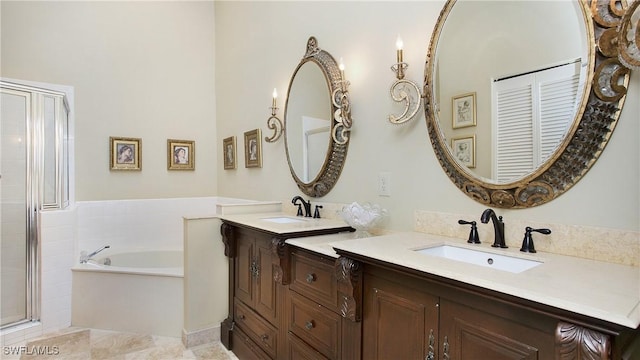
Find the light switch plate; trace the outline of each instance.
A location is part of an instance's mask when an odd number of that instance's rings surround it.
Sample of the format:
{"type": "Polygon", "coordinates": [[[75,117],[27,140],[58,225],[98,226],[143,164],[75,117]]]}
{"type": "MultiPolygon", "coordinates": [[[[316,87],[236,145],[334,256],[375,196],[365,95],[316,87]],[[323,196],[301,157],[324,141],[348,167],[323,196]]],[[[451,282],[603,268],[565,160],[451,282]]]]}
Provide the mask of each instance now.
{"type": "Polygon", "coordinates": [[[380,172],[378,178],[378,192],[379,196],[391,196],[391,173],[389,172],[380,172]]]}

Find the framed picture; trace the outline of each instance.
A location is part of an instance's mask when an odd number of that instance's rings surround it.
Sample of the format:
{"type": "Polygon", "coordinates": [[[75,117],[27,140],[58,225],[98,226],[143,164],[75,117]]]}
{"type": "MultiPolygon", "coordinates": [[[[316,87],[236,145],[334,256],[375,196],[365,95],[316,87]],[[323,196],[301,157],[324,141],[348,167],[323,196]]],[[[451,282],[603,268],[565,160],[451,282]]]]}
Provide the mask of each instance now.
{"type": "Polygon", "coordinates": [[[142,165],[141,152],[142,140],[138,138],[110,137],[110,170],[129,170],[140,171],[142,165]]]}
{"type": "Polygon", "coordinates": [[[225,170],[232,169],[236,169],[236,137],[234,136],[223,139],[223,146],[224,168],[225,170]]]}
{"type": "Polygon", "coordinates": [[[185,140],[167,139],[167,158],[168,170],[195,170],[195,141],[185,140]]]}
{"type": "Polygon", "coordinates": [[[451,147],[452,147],[454,156],[458,161],[469,168],[475,168],[476,164],[475,157],[475,135],[470,136],[462,137],[452,139],[451,147]]]}
{"type": "Polygon", "coordinates": [[[261,129],[256,129],[244,133],[245,160],[245,168],[262,167],[261,140],[261,129]]]}
{"type": "Polygon", "coordinates": [[[452,97],[452,113],[453,123],[452,125],[454,129],[467,127],[476,125],[476,93],[474,92],[452,97]]]}

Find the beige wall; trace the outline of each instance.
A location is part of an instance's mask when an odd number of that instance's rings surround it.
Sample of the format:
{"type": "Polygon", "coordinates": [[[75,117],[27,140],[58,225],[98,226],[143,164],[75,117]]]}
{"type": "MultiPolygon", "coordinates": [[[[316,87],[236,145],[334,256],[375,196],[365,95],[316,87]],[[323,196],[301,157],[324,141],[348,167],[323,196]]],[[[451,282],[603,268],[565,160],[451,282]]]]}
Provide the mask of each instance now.
{"type": "MultiPolygon", "coordinates": [[[[218,140],[228,136],[237,135],[240,155],[243,147],[242,132],[259,127],[268,135],[266,124],[273,86],[280,92],[279,107],[284,107],[289,79],[304,52],[308,36],[316,36],[320,46],[338,58],[343,57],[351,90],[354,127],[344,170],[335,188],[326,196],[316,201],[335,202],[367,201],[379,203],[389,210],[391,218],[388,227],[399,230],[412,229],[415,210],[436,211],[472,215],[477,221],[484,207],[461,193],[442,171],[429,142],[423,114],[412,123],[399,127],[390,125],[386,119],[389,113],[401,111],[390,99],[389,88],[395,77],[388,67],[395,61],[395,41],[399,33],[405,44],[405,59],[410,65],[406,77],[421,84],[430,37],[444,1],[382,2],[321,2],[216,2],[216,80],[218,107],[218,140]],[[379,197],[377,191],[377,179],[380,172],[391,172],[391,197],[379,197]]],[[[640,217],[639,172],[640,165],[639,126],[640,73],[632,76],[628,99],[610,143],[596,164],[576,186],[553,202],[528,210],[499,210],[509,227],[509,219],[520,219],[543,223],[572,224],[638,230],[640,217]]],[[[218,172],[218,195],[285,201],[300,193],[290,175],[285,155],[284,142],[273,144],[263,143],[264,165],[262,169],[246,169],[241,155],[238,169],[218,172]]]]}
{"type": "Polygon", "coordinates": [[[214,4],[210,2],[60,2],[24,2],[2,1],[0,5],[1,15],[1,76],[11,78],[74,86],[75,93],[76,200],[91,200],[201,196],[216,195],[217,148],[216,143],[214,73],[214,4]],[[110,172],[109,167],[109,136],[142,138],[142,172],[110,172]],[[195,140],[196,171],[167,171],[167,143],[168,138],[195,140]]]}
{"type": "MultiPolygon", "coordinates": [[[[259,128],[270,135],[266,126],[273,87],[278,87],[281,117],[290,77],[303,54],[308,36],[317,36],[320,47],[343,59],[351,86],[354,126],[345,168],[335,188],[319,201],[343,203],[354,201],[379,203],[390,211],[389,228],[400,230],[413,229],[414,210],[471,214],[477,219],[484,208],[461,193],[442,172],[429,142],[423,115],[408,125],[397,127],[387,123],[388,113],[401,111],[389,98],[389,87],[395,77],[388,67],[395,61],[395,39],[400,33],[405,43],[405,59],[410,65],[406,77],[421,84],[427,47],[443,1],[377,2],[149,2],[1,2],[1,76],[75,86],[76,102],[76,200],[218,195],[263,200],[287,200],[300,193],[290,175],[282,140],[274,145],[263,142],[263,168],[244,168],[243,132],[259,128]],[[143,137],[143,171],[137,174],[108,171],[108,136],[143,137]],[[166,138],[196,140],[196,172],[167,172],[166,167],[166,138]],[[237,136],[239,153],[237,170],[222,170],[218,154],[223,137],[237,136]],[[379,172],[391,173],[391,197],[379,197],[376,190],[379,172]]],[[[555,223],[583,225],[639,230],[640,127],[640,74],[632,75],[628,99],[619,124],[600,160],[574,188],[549,204],[527,210],[498,211],[508,223],[510,218],[555,223]]]]}

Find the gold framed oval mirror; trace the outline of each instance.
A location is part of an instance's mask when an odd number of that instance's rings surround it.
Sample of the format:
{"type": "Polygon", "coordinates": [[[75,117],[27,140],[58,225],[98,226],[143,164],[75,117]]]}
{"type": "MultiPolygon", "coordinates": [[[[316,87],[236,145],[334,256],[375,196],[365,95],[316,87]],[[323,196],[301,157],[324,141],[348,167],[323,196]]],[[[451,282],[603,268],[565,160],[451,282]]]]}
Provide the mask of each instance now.
{"type": "Polygon", "coordinates": [[[348,96],[339,66],[331,54],[319,48],[315,37],[310,37],[307,43],[305,54],[293,73],[289,86],[284,115],[285,147],[290,171],[299,189],[305,194],[312,197],[320,197],[326,195],[333,187],[337,181],[343,168],[349,143],[349,131],[351,124],[350,114],[346,115],[348,122],[342,116],[348,107],[348,96]]]}
{"type": "Polygon", "coordinates": [[[630,72],[619,63],[617,55],[601,50],[609,43],[607,31],[616,27],[621,16],[619,10],[594,2],[590,8],[584,1],[543,2],[531,1],[506,2],[449,0],[444,6],[433,33],[425,67],[425,114],[430,140],[440,164],[453,183],[468,196],[484,205],[505,208],[526,208],[550,202],[576,184],[595,162],[607,143],[615,127],[625,99],[630,72]],[[596,21],[600,15],[608,21],[596,21]]]}

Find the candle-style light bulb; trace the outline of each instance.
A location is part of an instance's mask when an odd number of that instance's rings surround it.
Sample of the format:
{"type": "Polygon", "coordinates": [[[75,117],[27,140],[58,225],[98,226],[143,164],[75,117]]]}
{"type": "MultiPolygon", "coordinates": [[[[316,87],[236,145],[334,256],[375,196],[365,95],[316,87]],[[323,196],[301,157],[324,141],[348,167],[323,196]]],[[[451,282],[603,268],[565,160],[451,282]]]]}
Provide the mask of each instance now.
{"type": "Polygon", "coordinates": [[[397,52],[397,61],[398,63],[402,63],[403,61],[403,42],[400,36],[399,35],[396,42],[397,52]]]}
{"type": "Polygon", "coordinates": [[[342,56],[340,59],[339,66],[339,68],[341,75],[343,81],[345,78],[344,73],[345,67],[342,56]]]}
{"type": "Polygon", "coordinates": [[[277,96],[277,94],[278,96],[277,91],[275,87],[272,94],[273,98],[272,107],[275,108],[276,108],[276,104],[277,96]]]}

